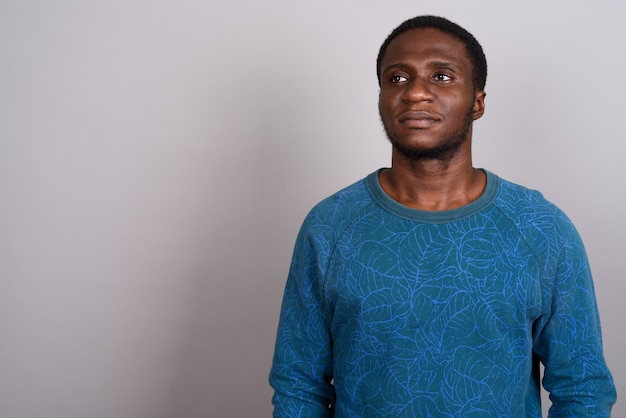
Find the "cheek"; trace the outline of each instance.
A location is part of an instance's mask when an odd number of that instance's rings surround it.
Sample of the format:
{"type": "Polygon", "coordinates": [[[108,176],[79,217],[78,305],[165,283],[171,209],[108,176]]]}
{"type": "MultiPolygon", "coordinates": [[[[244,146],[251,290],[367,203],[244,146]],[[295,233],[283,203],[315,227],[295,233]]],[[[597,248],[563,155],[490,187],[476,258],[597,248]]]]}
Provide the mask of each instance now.
{"type": "Polygon", "coordinates": [[[385,99],[383,95],[379,95],[378,106],[379,114],[380,112],[381,116],[388,113],[389,106],[385,99]]]}
{"type": "Polygon", "coordinates": [[[379,112],[382,114],[390,114],[396,106],[397,101],[394,95],[386,94],[380,92],[378,102],[379,112]]]}
{"type": "Polygon", "coordinates": [[[449,114],[462,115],[466,115],[469,110],[473,109],[474,103],[475,102],[467,100],[463,97],[455,97],[441,105],[442,109],[449,114]]]}

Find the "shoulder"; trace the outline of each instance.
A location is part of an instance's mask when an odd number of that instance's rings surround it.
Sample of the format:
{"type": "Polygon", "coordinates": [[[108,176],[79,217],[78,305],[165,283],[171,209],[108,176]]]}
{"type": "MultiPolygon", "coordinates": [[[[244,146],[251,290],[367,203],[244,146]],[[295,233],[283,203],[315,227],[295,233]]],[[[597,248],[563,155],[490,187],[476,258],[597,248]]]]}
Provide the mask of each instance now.
{"type": "Polygon", "coordinates": [[[367,179],[371,175],[356,182],[344,188],[324,199],[315,205],[306,216],[303,225],[303,229],[311,229],[319,231],[321,229],[331,229],[338,232],[346,228],[356,216],[364,210],[372,205],[374,201],[367,187],[367,179]]]}
{"type": "Polygon", "coordinates": [[[524,238],[535,243],[553,246],[559,246],[567,241],[581,241],[574,225],[565,212],[550,201],[539,191],[527,188],[504,179],[499,179],[499,190],[494,204],[515,226],[524,238]]]}
{"type": "Polygon", "coordinates": [[[321,201],[312,208],[305,218],[299,231],[294,250],[294,256],[292,262],[292,268],[303,259],[315,264],[317,269],[324,270],[331,257],[340,238],[359,215],[372,207],[374,201],[367,187],[367,177],[337,192],[321,201]]]}

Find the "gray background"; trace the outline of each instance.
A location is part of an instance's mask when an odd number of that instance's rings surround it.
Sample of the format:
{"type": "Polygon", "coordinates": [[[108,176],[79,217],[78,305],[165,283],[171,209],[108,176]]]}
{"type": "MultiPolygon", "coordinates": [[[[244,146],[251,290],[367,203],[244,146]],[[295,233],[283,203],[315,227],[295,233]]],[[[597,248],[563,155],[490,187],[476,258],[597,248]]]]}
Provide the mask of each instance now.
{"type": "MultiPolygon", "coordinates": [[[[378,121],[375,58],[381,41],[401,20],[423,13],[442,14],[470,29],[483,44],[490,64],[485,115],[475,126],[475,163],[511,180],[540,190],[572,217],[585,240],[593,267],[604,330],[605,352],[619,388],[626,384],[624,315],[626,227],[624,221],[626,57],[624,51],[626,6],[620,1],[431,2],[403,1],[274,1],[0,0],[0,416],[4,418],[102,418],[269,417],[271,392],[267,384],[280,302],[295,234],[305,214],[316,201],[390,162],[390,149],[378,121]]],[[[613,416],[626,416],[626,403],[617,404],[613,416]]]]}

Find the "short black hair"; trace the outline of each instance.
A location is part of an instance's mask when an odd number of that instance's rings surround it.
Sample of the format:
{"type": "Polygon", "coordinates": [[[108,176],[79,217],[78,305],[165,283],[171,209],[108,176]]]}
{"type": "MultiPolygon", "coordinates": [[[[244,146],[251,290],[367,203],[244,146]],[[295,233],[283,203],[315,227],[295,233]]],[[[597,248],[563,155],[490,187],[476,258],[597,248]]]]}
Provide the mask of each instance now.
{"type": "Polygon", "coordinates": [[[472,65],[472,77],[474,88],[480,91],[484,90],[486,84],[487,72],[487,64],[485,55],[481,46],[474,36],[466,30],[457,24],[445,18],[431,15],[422,15],[406,20],[393,30],[381,45],[377,59],[377,75],[379,86],[381,83],[381,64],[386,51],[390,43],[399,35],[411,29],[426,28],[431,28],[436,29],[453,36],[461,41],[465,46],[469,58],[472,65]]]}

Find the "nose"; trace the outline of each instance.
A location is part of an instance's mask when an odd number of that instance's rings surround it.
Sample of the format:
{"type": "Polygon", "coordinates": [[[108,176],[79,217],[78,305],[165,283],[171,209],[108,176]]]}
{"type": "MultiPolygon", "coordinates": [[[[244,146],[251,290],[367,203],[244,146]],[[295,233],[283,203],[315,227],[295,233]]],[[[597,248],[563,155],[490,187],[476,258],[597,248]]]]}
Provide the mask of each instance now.
{"type": "Polygon", "coordinates": [[[413,78],[408,84],[407,82],[406,88],[402,95],[402,100],[406,102],[411,102],[430,101],[434,98],[434,94],[431,88],[432,87],[428,81],[421,78],[413,78]]]}

